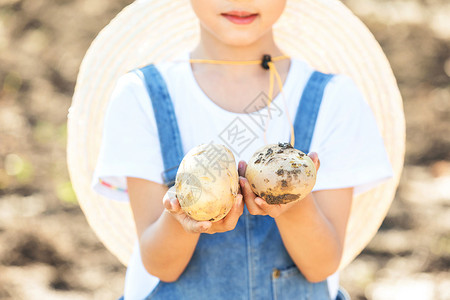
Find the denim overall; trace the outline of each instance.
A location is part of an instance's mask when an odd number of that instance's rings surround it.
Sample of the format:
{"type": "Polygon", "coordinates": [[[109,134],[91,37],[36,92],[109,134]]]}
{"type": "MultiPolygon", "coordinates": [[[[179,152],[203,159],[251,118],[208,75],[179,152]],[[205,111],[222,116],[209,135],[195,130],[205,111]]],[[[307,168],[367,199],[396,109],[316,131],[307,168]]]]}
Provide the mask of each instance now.
{"type": "MultiPolygon", "coordinates": [[[[252,216],[246,207],[234,230],[225,233],[201,234],[198,244],[188,265],[177,281],[172,283],[160,282],[146,298],[170,300],[187,299],[293,299],[330,300],[327,282],[309,283],[295,265],[285,248],[274,220],[269,216],[252,216]]],[[[172,102],[164,81],[156,67],[152,64],[140,69],[143,72],[156,119],[165,170],[163,176],[168,187],[173,184],[179,164],[184,156],[180,135],[172,102]]],[[[320,105],[325,87],[333,75],[313,72],[303,92],[294,124],[295,134],[295,148],[308,153],[320,105]]],[[[337,299],[345,299],[340,291],[337,299]]]]}

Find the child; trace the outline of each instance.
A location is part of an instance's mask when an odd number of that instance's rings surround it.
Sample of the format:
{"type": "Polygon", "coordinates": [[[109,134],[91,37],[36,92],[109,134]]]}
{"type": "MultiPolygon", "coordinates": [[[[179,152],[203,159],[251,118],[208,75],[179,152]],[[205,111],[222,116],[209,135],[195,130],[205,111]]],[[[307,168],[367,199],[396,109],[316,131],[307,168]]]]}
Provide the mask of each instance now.
{"type": "Polygon", "coordinates": [[[124,296],[126,300],[147,299],[335,299],[345,297],[338,289],[336,274],[342,255],[346,227],[354,194],[364,191],[393,174],[373,114],[350,78],[342,75],[322,76],[299,58],[286,58],[273,40],[272,27],[283,12],[286,1],[261,0],[257,1],[191,0],[191,5],[200,22],[201,38],[196,48],[183,54],[178,61],[164,62],[123,75],[116,85],[106,117],[102,147],[94,179],[94,189],[113,198],[130,201],[139,240],[128,266],[124,296]],[[166,184],[174,173],[166,164],[169,153],[181,148],[177,160],[198,144],[212,142],[228,145],[239,162],[240,190],[233,208],[223,220],[216,222],[196,222],[183,213],[176,198],[169,192],[166,184]],[[282,205],[269,205],[252,192],[245,177],[246,163],[256,149],[267,143],[288,142],[292,137],[291,125],[295,128],[296,145],[307,151],[319,170],[315,188],[304,200],[282,205]],[[107,188],[115,183],[127,189],[128,193],[115,193],[107,188]],[[301,113],[309,100],[320,105],[310,109],[312,114],[301,113]],[[269,85],[269,74],[279,77],[279,85],[269,85]],[[260,65],[242,63],[259,60],[267,55],[260,65]],[[194,63],[204,59],[213,60],[217,63],[194,63]],[[271,102],[269,108],[260,101],[271,102]]]}

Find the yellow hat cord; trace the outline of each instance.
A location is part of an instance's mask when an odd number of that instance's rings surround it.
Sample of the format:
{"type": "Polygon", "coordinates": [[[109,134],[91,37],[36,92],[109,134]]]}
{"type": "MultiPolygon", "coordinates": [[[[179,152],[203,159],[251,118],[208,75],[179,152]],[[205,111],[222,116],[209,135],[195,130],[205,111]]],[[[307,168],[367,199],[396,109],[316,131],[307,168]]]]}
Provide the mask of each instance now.
{"type": "Polygon", "coordinates": [[[267,121],[265,125],[264,134],[264,140],[266,144],[268,144],[266,134],[270,118],[270,105],[273,99],[274,83],[274,76],[277,81],[283,101],[287,118],[290,126],[291,134],[290,144],[294,146],[295,139],[294,130],[293,124],[290,116],[283,91],[282,84],[280,76],[275,67],[274,61],[277,61],[288,58],[290,57],[283,55],[272,58],[268,55],[264,55],[263,60],[239,61],[223,61],[219,60],[197,59],[188,59],[192,63],[202,63],[232,65],[230,64],[239,65],[244,65],[261,64],[264,69],[269,69],[270,73],[269,86],[269,91],[267,107],[268,112],[267,121]]]}

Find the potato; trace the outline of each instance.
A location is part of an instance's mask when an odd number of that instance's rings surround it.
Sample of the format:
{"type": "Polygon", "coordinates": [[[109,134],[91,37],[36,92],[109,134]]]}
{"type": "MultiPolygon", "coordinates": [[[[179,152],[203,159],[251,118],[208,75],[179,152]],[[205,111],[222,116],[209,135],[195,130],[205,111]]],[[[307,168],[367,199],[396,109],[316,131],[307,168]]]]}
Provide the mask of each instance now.
{"type": "Polygon", "coordinates": [[[283,204],[303,199],[312,189],[315,184],[316,178],[316,170],[313,161],[304,153],[294,148],[288,143],[280,143],[278,144],[271,144],[258,149],[251,158],[248,163],[245,175],[254,193],[265,200],[269,204],[283,204]]]}
{"type": "Polygon", "coordinates": [[[214,222],[219,220],[226,216],[234,204],[236,196],[238,192],[238,173],[234,156],[230,150],[223,145],[217,144],[202,144],[190,150],[183,159],[178,169],[175,184],[177,198],[184,212],[192,218],[198,221],[210,221],[214,222]]]}

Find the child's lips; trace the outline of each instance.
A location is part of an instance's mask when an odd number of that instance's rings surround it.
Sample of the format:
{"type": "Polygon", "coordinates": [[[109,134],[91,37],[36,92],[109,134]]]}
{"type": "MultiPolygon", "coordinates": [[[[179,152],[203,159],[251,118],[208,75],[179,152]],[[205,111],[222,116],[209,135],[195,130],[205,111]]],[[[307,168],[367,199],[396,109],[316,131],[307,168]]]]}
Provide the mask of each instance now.
{"type": "Polygon", "coordinates": [[[222,13],[221,15],[228,19],[231,22],[235,24],[249,24],[253,22],[254,20],[258,15],[259,14],[253,14],[248,12],[242,11],[230,11],[232,12],[222,13]]]}

